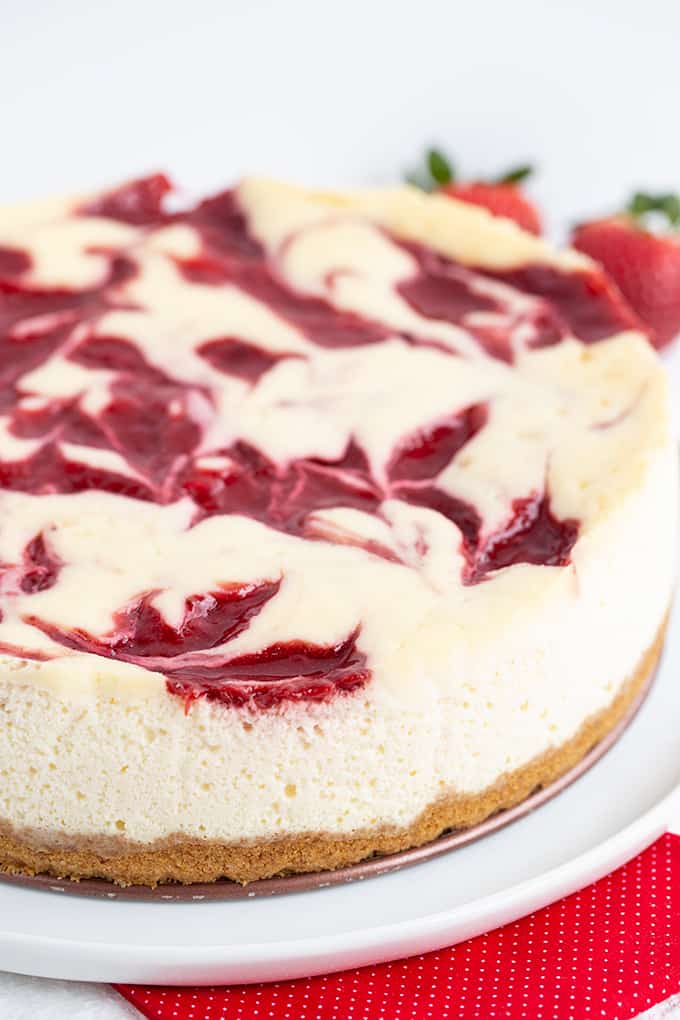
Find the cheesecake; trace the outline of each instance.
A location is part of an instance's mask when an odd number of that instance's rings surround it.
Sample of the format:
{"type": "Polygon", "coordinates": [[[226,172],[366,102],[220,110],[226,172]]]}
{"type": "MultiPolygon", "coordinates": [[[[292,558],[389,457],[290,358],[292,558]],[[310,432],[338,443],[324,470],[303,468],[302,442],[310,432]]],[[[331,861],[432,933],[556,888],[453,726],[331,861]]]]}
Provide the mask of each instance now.
{"type": "Polygon", "coordinates": [[[447,830],[471,827],[566,773],[619,722],[648,681],[659,655],[673,586],[677,508],[676,456],[664,370],[623,298],[595,263],[572,250],[560,250],[479,208],[410,188],[323,193],[255,177],[191,205],[159,174],[101,193],[0,208],[0,871],[150,885],[259,878],[339,867],[427,842],[447,830]]]}

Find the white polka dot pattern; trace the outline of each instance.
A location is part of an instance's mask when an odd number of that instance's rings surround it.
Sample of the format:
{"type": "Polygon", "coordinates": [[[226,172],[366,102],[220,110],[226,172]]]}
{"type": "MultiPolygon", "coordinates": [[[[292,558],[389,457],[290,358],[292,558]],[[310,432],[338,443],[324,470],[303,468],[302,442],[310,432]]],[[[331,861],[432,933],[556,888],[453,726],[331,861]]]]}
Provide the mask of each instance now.
{"type": "Polygon", "coordinates": [[[337,974],[274,984],[223,988],[165,989],[119,985],[120,992],[150,1020],[390,1020],[587,1020],[629,1020],[680,989],[680,837],[667,834],[631,862],[593,885],[519,921],[454,947],[414,958],[337,974]]]}

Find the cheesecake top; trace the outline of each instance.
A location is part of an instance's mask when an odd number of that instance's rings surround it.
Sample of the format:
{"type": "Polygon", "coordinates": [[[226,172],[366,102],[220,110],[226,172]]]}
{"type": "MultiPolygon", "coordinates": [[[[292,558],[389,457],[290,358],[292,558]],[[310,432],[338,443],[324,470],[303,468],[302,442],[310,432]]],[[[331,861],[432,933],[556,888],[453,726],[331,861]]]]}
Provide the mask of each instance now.
{"type": "Polygon", "coordinates": [[[166,177],[154,176],[100,195],[44,201],[0,210],[0,664],[20,682],[138,693],[164,688],[188,704],[198,697],[266,710],[291,701],[324,700],[375,682],[397,692],[459,655],[472,655],[487,639],[547,610],[566,613],[579,597],[579,577],[617,515],[629,512],[670,432],[664,373],[623,299],[593,262],[572,251],[560,251],[475,207],[408,188],[322,194],[256,178],[192,206],[175,201],[166,177]]]}

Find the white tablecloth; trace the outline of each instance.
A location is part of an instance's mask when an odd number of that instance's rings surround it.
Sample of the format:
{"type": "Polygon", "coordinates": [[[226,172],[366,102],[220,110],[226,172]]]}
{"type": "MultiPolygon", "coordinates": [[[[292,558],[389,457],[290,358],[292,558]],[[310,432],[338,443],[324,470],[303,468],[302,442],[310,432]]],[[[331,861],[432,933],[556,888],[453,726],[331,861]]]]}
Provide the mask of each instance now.
{"type": "Polygon", "coordinates": [[[0,1019],[5,1020],[141,1020],[140,1014],[109,986],[47,980],[0,973],[0,1019]]]}

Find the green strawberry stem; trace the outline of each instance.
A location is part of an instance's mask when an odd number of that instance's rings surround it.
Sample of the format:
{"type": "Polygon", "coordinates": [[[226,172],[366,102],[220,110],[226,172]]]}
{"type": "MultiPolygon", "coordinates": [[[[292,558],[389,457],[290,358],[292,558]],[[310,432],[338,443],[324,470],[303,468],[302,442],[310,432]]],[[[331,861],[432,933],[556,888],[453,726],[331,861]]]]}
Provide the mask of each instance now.
{"type": "MultiPolygon", "coordinates": [[[[432,147],[427,150],[422,164],[414,171],[407,174],[405,179],[409,183],[425,191],[430,192],[457,182],[457,176],[454,163],[440,148],[432,147]]],[[[527,179],[533,172],[533,167],[529,164],[520,164],[489,183],[501,185],[516,185],[527,179]]]]}
{"type": "Polygon", "coordinates": [[[426,157],[427,168],[431,177],[433,182],[440,187],[452,183],[455,179],[455,173],[452,162],[443,154],[441,150],[433,148],[428,150],[426,157]]]}
{"type": "Polygon", "coordinates": [[[670,226],[675,227],[680,226],[680,197],[672,193],[651,194],[643,192],[636,192],[625,210],[633,217],[643,223],[648,213],[659,213],[665,216],[670,226]]]}
{"type": "Polygon", "coordinates": [[[423,164],[414,171],[406,175],[406,181],[416,187],[427,192],[431,192],[439,188],[452,183],[455,179],[455,171],[451,162],[443,152],[436,148],[429,148],[426,153],[423,164]]]}
{"type": "Polygon", "coordinates": [[[517,184],[527,179],[534,171],[533,165],[527,164],[522,164],[507,172],[498,178],[496,183],[511,185],[517,184]]]}

